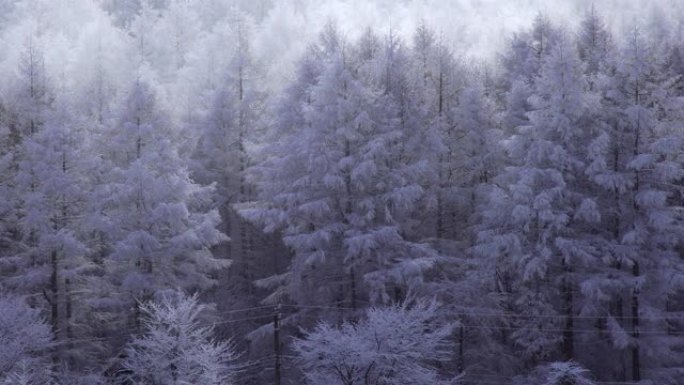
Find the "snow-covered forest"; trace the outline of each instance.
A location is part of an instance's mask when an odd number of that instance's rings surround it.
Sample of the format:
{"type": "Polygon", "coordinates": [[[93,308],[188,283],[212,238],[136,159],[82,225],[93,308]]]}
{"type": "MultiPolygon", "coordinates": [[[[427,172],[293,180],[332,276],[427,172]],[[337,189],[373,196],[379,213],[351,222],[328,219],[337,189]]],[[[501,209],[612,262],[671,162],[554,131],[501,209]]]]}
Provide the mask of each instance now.
{"type": "MultiPolygon", "coordinates": [[[[435,13],[416,16],[409,31],[406,21],[418,0],[376,1],[376,9],[356,0],[0,0],[0,385],[295,385],[684,385],[684,3],[660,1],[644,11],[618,13],[620,2],[604,8],[582,1],[575,15],[528,7],[523,22],[506,23],[500,13],[490,28],[473,27],[458,9],[467,1],[455,0],[439,14],[438,1],[424,0],[423,8],[435,13]],[[345,12],[326,14],[315,4],[346,4],[345,12]],[[389,23],[381,11],[393,5],[402,9],[389,23]]],[[[482,23],[498,2],[484,0],[471,23],[482,23]]]]}

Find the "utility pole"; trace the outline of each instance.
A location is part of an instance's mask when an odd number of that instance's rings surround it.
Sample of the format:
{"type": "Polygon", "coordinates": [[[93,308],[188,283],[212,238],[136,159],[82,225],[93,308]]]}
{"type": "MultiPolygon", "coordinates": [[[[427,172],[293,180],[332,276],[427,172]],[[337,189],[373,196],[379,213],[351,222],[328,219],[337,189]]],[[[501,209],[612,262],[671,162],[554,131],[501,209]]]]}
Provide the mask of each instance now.
{"type": "Polygon", "coordinates": [[[276,309],[273,321],[274,333],[274,341],[275,363],[275,385],[281,385],[281,355],[280,332],[280,314],[281,308],[280,303],[276,309]]]}

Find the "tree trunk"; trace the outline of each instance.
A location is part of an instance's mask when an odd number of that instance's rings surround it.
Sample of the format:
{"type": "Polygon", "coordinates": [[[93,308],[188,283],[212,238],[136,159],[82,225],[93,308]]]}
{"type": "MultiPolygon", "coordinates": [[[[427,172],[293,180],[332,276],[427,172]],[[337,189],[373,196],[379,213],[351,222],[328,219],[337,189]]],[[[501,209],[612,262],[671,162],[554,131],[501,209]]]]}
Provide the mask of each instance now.
{"type": "Polygon", "coordinates": [[[459,329],[458,346],[458,369],[459,373],[463,373],[465,370],[464,344],[465,338],[465,330],[464,326],[461,325],[459,329]]]}
{"type": "Polygon", "coordinates": [[[355,275],[355,270],[353,266],[350,270],[351,292],[351,307],[353,312],[356,312],[357,308],[357,293],[355,275]]]}
{"type": "Polygon", "coordinates": [[[566,265],[565,260],[564,263],[565,275],[563,279],[563,294],[565,317],[565,325],[563,333],[563,353],[566,361],[574,360],[574,325],[573,302],[574,301],[573,292],[572,277],[571,279],[572,268],[566,265]]]}
{"type": "MultiPolygon", "coordinates": [[[[640,322],[639,313],[639,290],[634,287],[632,295],[632,336],[633,340],[632,355],[632,381],[637,382],[641,381],[640,365],[639,326],[640,322]]],[[[632,269],[633,276],[637,279],[640,274],[638,262],[635,262],[632,269]]]]}
{"type": "MultiPolygon", "coordinates": [[[[614,203],[615,215],[613,232],[614,242],[619,243],[622,237],[621,232],[622,224],[620,214],[621,210],[620,197],[620,193],[617,187],[614,191],[614,203]]],[[[609,310],[611,315],[613,315],[620,327],[624,328],[623,298],[621,293],[617,293],[616,297],[611,301],[609,310]]],[[[627,381],[627,370],[624,352],[621,351],[617,356],[618,360],[618,380],[623,381],[627,381]]],[[[613,171],[617,173],[621,172],[620,163],[620,147],[618,142],[613,149],[613,171]]],[[[618,273],[613,279],[620,276],[620,272],[622,269],[622,264],[619,260],[614,263],[614,268],[618,273]]],[[[619,129],[616,123],[613,128],[617,133],[619,129]]]]}
{"type": "Polygon", "coordinates": [[[56,251],[52,251],[51,256],[51,269],[50,288],[51,296],[50,300],[51,314],[51,321],[53,333],[56,339],[58,338],[59,332],[59,306],[58,295],[59,297],[58,288],[58,256],[56,251]]]}

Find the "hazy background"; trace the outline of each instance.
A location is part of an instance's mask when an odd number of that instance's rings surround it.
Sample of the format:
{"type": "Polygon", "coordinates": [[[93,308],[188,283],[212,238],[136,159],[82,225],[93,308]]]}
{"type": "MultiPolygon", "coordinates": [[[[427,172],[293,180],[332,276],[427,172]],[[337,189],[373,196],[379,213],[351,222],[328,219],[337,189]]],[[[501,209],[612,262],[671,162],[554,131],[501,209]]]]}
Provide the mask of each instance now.
{"type": "MultiPolygon", "coordinates": [[[[193,9],[201,9],[209,18],[216,9],[238,8],[250,15],[254,20],[251,41],[252,52],[264,68],[264,83],[272,88],[280,86],[291,76],[294,63],[328,20],[335,20],[344,35],[353,39],[370,26],[381,36],[392,30],[408,40],[421,21],[427,23],[456,54],[464,59],[493,60],[513,33],[529,26],[537,13],[543,12],[554,22],[573,28],[593,4],[615,33],[622,33],[626,25],[668,22],[675,26],[674,31],[682,31],[683,0],[374,0],[144,0],[162,7],[172,1],[183,2],[193,9]]],[[[135,54],[127,50],[125,40],[130,33],[122,30],[115,15],[102,12],[103,8],[133,15],[141,0],[0,0],[0,89],[14,76],[21,51],[31,35],[43,50],[48,72],[60,75],[67,84],[86,80],[83,75],[93,71],[93,55],[96,50],[114,83],[124,78],[133,63],[127,63],[135,54]]],[[[207,61],[202,55],[221,55],[230,51],[231,39],[224,39],[221,31],[211,31],[215,36],[213,46],[201,49],[198,36],[188,36],[188,48],[199,62],[207,61]]],[[[184,72],[169,72],[173,78],[160,78],[160,83],[176,82],[176,87],[167,92],[178,92],[184,72]]],[[[153,40],[163,44],[167,32],[150,30],[153,40]]],[[[195,78],[186,83],[197,83],[195,78]]],[[[182,16],[178,22],[183,25],[182,16]]]]}
{"type": "Polygon", "coordinates": [[[287,67],[302,51],[306,45],[329,19],[334,19],[344,34],[352,39],[371,25],[378,33],[385,33],[391,29],[410,39],[412,33],[420,22],[425,20],[459,55],[481,60],[495,59],[496,54],[513,32],[529,27],[536,14],[541,12],[549,16],[556,23],[573,27],[592,6],[603,15],[615,33],[622,33],[625,27],[635,22],[642,24],[650,23],[663,17],[681,26],[680,16],[684,4],[681,0],[439,0],[281,0],[261,1],[259,8],[252,5],[251,11],[262,19],[256,43],[258,51],[280,61],[287,67]]]}

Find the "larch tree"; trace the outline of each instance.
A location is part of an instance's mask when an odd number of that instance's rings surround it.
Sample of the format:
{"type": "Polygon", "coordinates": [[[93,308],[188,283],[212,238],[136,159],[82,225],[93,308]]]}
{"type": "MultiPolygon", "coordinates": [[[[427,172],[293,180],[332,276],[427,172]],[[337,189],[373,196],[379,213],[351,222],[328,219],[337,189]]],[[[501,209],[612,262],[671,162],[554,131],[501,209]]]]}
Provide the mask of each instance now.
{"type": "MultiPolygon", "coordinates": [[[[200,108],[201,114],[194,125],[199,136],[192,154],[191,177],[200,184],[215,184],[216,188],[212,197],[222,219],[220,229],[231,239],[213,249],[215,256],[232,260],[230,268],[221,272],[216,290],[212,291],[209,298],[213,298],[220,310],[227,309],[258,307],[262,294],[254,281],[282,271],[278,266],[285,266],[288,262],[279,260],[278,254],[284,248],[276,235],[266,235],[238,213],[239,206],[254,199],[254,183],[248,179],[248,169],[253,163],[263,139],[267,102],[264,90],[262,66],[254,57],[252,43],[255,32],[253,21],[246,15],[234,9],[222,16],[227,25],[218,30],[215,37],[230,46],[225,52],[212,52],[210,62],[214,72],[206,75],[210,80],[206,83],[200,108]]],[[[252,322],[239,323],[235,322],[227,323],[218,328],[218,332],[228,335],[246,335],[260,325],[260,319],[252,322]]],[[[228,317],[245,318],[252,313],[235,313],[228,317]]],[[[236,346],[242,347],[243,339],[235,339],[236,346]]]]}
{"type": "Polygon", "coordinates": [[[177,146],[182,142],[175,127],[159,107],[153,88],[139,78],[130,87],[118,111],[118,119],[107,131],[107,146],[102,150],[109,176],[107,180],[95,188],[108,194],[94,194],[102,199],[93,205],[99,216],[94,222],[106,237],[108,252],[104,262],[106,274],[111,286],[100,288],[101,296],[108,300],[100,301],[100,306],[112,313],[116,320],[139,330],[141,325],[139,303],[150,299],[159,290],[174,288],[193,290],[207,289],[215,284],[214,271],[227,265],[228,261],[214,257],[210,249],[226,237],[217,229],[220,219],[217,211],[212,208],[211,197],[212,189],[195,183],[190,179],[187,162],[180,157],[177,146]]]}
{"type": "Polygon", "coordinates": [[[603,19],[593,6],[590,10],[584,17],[581,23],[577,40],[577,46],[579,57],[585,64],[584,73],[589,76],[589,88],[594,89],[595,77],[605,70],[608,63],[613,46],[612,36],[606,27],[603,19]]]}
{"type": "Polygon", "coordinates": [[[651,295],[671,290],[662,286],[663,282],[673,282],[672,277],[681,273],[681,261],[677,250],[682,223],[678,205],[672,201],[681,193],[671,186],[682,178],[679,155],[678,134],[673,133],[658,112],[658,107],[664,107],[668,100],[667,93],[659,87],[655,73],[656,69],[653,52],[646,43],[645,36],[634,26],[627,40],[619,70],[622,75],[626,102],[624,112],[627,134],[632,142],[630,147],[632,154],[627,165],[630,175],[630,187],[627,198],[630,205],[626,206],[623,216],[626,220],[621,241],[625,247],[624,268],[627,273],[624,277],[624,288],[629,294],[626,299],[627,306],[631,377],[632,381],[640,381],[646,368],[656,369],[645,363],[647,351],[657,351],[658,342],[641,330],[656,327],[657,323],[649,322],[649,314],[662,316],[665,304],[658,301],[643,301],[651,295]]]}
{"type": "MultiPolygon", "coordinates": [[[[84,259],[86,251],[81,241],[78,226],[74,220],[85,198],[83,191],[87,190],[79,168],[81,150],[77,131],[71,126],[72,122],[65,94],[55,103],[55,91],[50,87],[41,50],[36,38],[31,35],[20,60],[20,76],[17,80],[15,107],[21,119],[10,123],[10,134],[13,138],[12,157],[7,159],[11,173],[4,183],[11,209],[6,219],[15,220],[13,241],[14,245],[7,248],[12,254],[6,257],[5,262],[10,268],[3,278],[3,283],[19,292],[33,295],[35,299],[41,298],[49,312],[54,337],[65,340],[73,337],[73,304],[70,294],[77,283],[79,274],[88,266],[84,259]]],[[[65,358],[66,348],[55,350],[54,362],[59,362],[65,358]]]]}
{"type": "Polygon", "coordinates": [[[3,205],[3,231],[5,247],[3,255],[5,264],[9,267],[22,259],[21,254],[26,251],[27,235],[21,232],[19,220],[22,216],[19,203],[22,193],[16,185],[18,173],[18,167],[21,157],[19,149],[24,139],[29,138],[38,131],[44,122],[52,102],[52,95],[47,76],[43,52],[39,39],[31,31],[24,44],[19,59],[17,75],[12,81],[12,86],[4,101],[2,118],[3,130],[3,175],[2,186],[5,198],[3,205]]]}
{"type": "Polygon", "coordinates": [[[460,182],[461,168],[464,162],[460,139],[463,135],[456,113],[458,94],[464,86],[458,66],[451,52],[442,41],[438,41],[433,32],[423,24],[414,32],[413,43],[407,77],[411,91],[403,109],[408,111],[412,119],[405,121],[406,125],[424,133],[425,141],[422,148],[415,151],[422,151],[423,159],[432,171],[424,176],[425,186],[433,186],[425,191],[429,201],[433,202],[429,211],[434,211],[434,215],[426,216],[426,219],[433,217],[430,225],[434,227],[434,233],[424,235],[434,239],[440,252],[446,252],[445,248],[448,241],[461,240],[462,232],[457,219],[459,206],[455,192],[460,182]]]}
{"type": "Polygon", "coordinates": [[[621,88],[622,77],[616,68],[619,63],[619,52],[612,43],[612,39],[599,15],[593,10],[584,17],[577,42],[580,57],[583,62],[587,81],[585,85],[588,102],[596,107],[591,112],[592,129],[597,135],[587,148],[587,167],[584,174],[590,179],[596,198],[601,221],[594,228],[597,257],[597,262],[582,280],[581,289],[584,300],[582,315],[594,318],[597,336],[607,342],[597,347],[594,354],[603,357],[597,365],[608,365],[614,368],[613,379],[626,381],[623,349],[627,343],[622,325],[624,321],[622,292],[624,288],[620,282],[620,273],[615,273],[624,265],[624,248],[621,243],[626,219],[624,215],[625,206],[629,205],[627,195],[631,185],[631,177],[627,165],[631,156],[629,149],[629,136],[625,131],[623,108],[625,101],[621,88]]]}
{"type": "Polygon", "coordinates": [[[0,298],[0,383],[4,385],[20,385],[27,384],[46,385],[51,383],[52,372],[50,368],[48,356],[54,345],[53,337],[50,325],[41,317],[40,310],[32,308],[27,304],[24,298],[3,292],[0,298]]]}
{"type": "Polygon", "coordinates": [[[530,99],[529,125],[521,126],[507,144],[514,166],[508,168],[496,180],[497,187],[492,190],[490,200],[482,215],[484,228],[479,232],[476,252],[486,258],[493,258],[492,266],[497,273],[496,286],[514,300],[508,306],[527,316],[514,323],[516,327],[511,336],[533,362],[560,352],[569,359],[574,358],[575,298],[577,269],[591,262],[594,251],[585,227],[599,220],[594,198],[587,190],[587,179],[584,175],[584,149],[593,137],[587,126],[581,63],[567,35],[557,35],[554,46],[546,46],[548,55],[543,62],[540,75],[534,80],[533,95],[530,99]],[[513,271],[512,279],[503,279],[513,271]]]}
{"type": "MultiPolygon", "coordinates": [[[[415,157],[416,153],[405,156],[402,148],[419,144],[418,133],[410,130],[407,122],[412,118],[406,110],[402,112],[401,87],[407,86],[399,66],[406,55],[404,48],[392,37],[367,67],[382,76],[366,77],[353,69],[360,64],[351,54],[354,50],[330,26],[322,36],[321,43],[313,53],[318,56],[321,71],[317,81],[306,88],[300,116],[294,116],[300,123],[296,129],[286,131],[271,151],[272,157],[254,169],[259,173],[260,200],[257,207],[244,210],[244,214],[269,230],[283,231],[285,244],[293,249],[294,255],[289,271],[284,275],[270,279],[280,293],[300,304],[321,305],[343,305],[356,310],[362,300],[388,301],[392,298],[400,298],[421,279],[421,271],[428,267],[434,252],[424,244],[408,238],[404,232],[409,229],[410,213],[418,209],[424,189],[419,182],[425,164],[415,157]],[[378,84],[364,82],[369,78],[378,80],[378,84]]],[[[282,118],[291,121],[293,111],[287,111],[282,118]]]]}
{"type": "MultiPolygon", "coordinates": [[[[352,204],[347,187],[351,187],[350,167],[342,163],[346,149],[351,159],[352,144],[344,137],[353,135],[361,124],[368,125],[367,113],[364,115],[365,86],[351,76],[350,65],[343,56],[343,47],[335,30],[331,25],[321,38],[321,45],[311,52],[321,69],[319,77],[305,90],[309,105],[303,104],[299,118],[302,123],[295,131],[282,133],[282,142],[273,153],[279,157],[273,157],[257,168],[259,172],[264,173],[259,182],[262,194],[276,194],[267,198],[265,209],[249,210],[247,215],[261,221],[268,230],[283,229],[285,243],[292,248],[295,254],[287,277],[286,290],[287,296],[299,303],[305,304],[315,300],[321,305],[334,305],[343,294],[343,301],[349,303],[353,302],[342,279],[346,278],[343,239],[345,229],[342,225],[343,207],[352,204]],[[326,277],[327,285],[320,285],[322,277],[326,277]],[[311,293],[311,298],[301,297],[306,293],[311,293]]],[[[284,111],[283,119],[290,120],[288,115],[296,111],[284,111]]],[[[289,131],[288,124],[284,121],[281,127],[289,131]]]]}
{"type": "Polygon", "coordinates": [[[56,339],[64,343],[59,350],[62,359],[74,359],[73,354],[79,354],[67,343],[76,337],[75,330],[76,325],[75,312],[79,310],[73,293],[82,289],[86,272],[92,268],[87,258],[88,254],[81,214],[86,204],[89,185],[82,171],[88,160],[88,155],[82,146],[82,133],[71,117],[64,100],[68,95],[61,95],[61,100],[56,101],[51,113],[39,132],[24,139],[19,150],[20,157],[16,186],[26,192],[20,201],[21,218],[19,222],[26,237],[26,250],[32,257],[22,265],[22,275],[13,278],[17,283],[28,284],[32,282],[37,285],[31,292],[42,294],[50,310],[50,319],[56,339]]]}
{"type": "Polygon", "coordinates": [[[538,13],[533,22],[531,29],[515,34],[510,41],[507,49],[501,57],[501,62],[504,73],[502,80],[502,85],[505,90],[510,90],[513,82],[517,81],[521,81],[530,86],[534,81],[535,77],[539,76],[546,56],[550,53],[560,33],[557,27],[553,25],[548,17],[542,13],[538,13]]]}
{"type": "Polygon", "coordinates": [[[218,86],[210,92],[210,103],[202,124],[200,137],[194,153],[193,176],[198,182],[205,184],[216,183],[216,204],[220,208],[224,230],[231,240],[228,255],[235,263],[233,270],[239,273],[231,278],[240,280],[241,287],[249,293],[256,275],[252,252],[255,234],[252,226],[237,214],[232,206],[251,200],[253,187],[246,179],[252,156],[250,149],[259,137],[261,124],[259,115],[263,110],[264,94],[260,89],[260,75],[257,64],[252,56],[250,45],[251,25],[245,15],[237,13],[230,19],[235,22],[228,38],[232,40],[232,52],[227,62],[227,68],[222,69],[218,86]]]}

